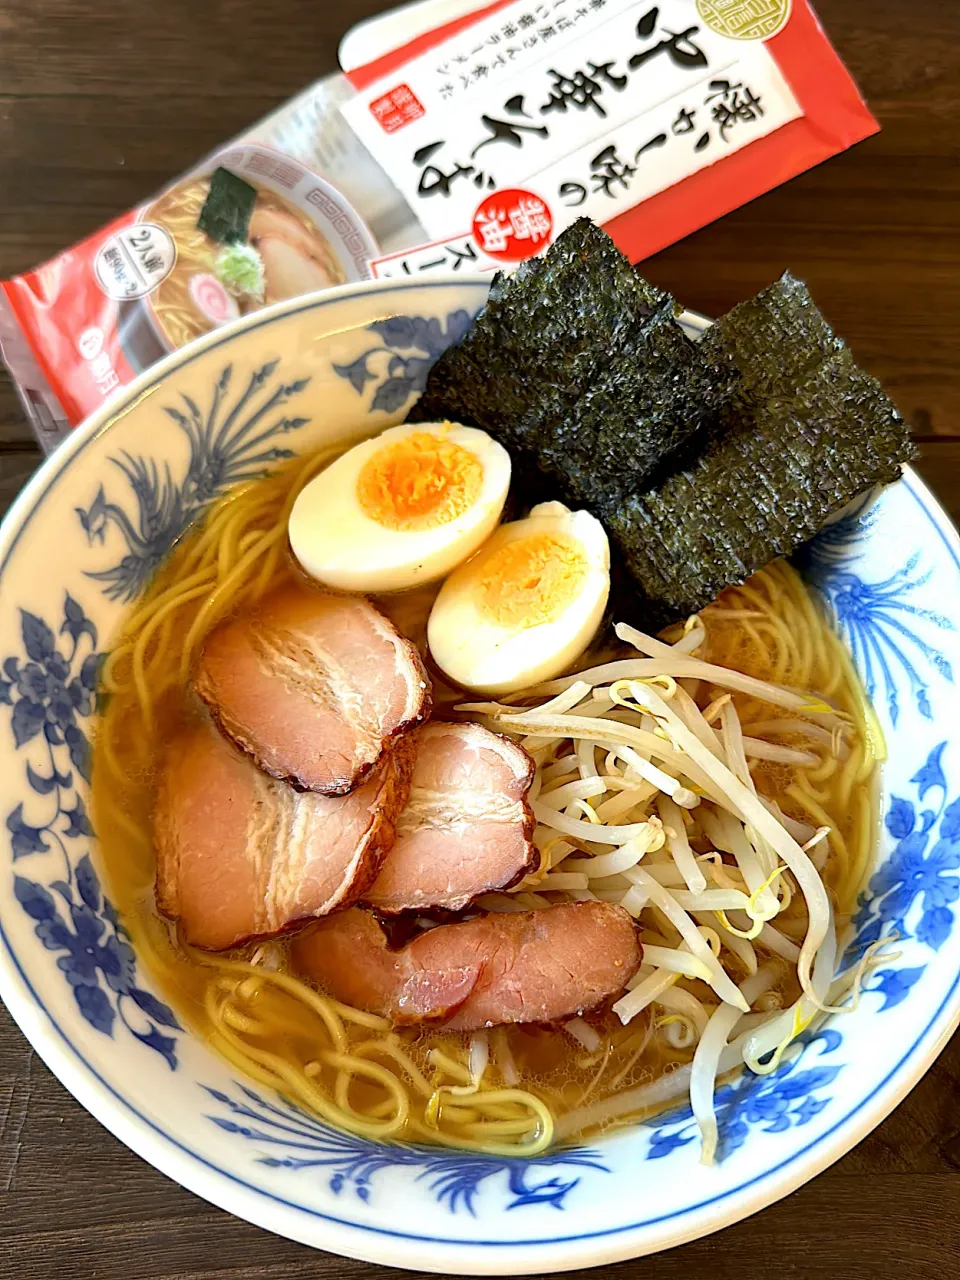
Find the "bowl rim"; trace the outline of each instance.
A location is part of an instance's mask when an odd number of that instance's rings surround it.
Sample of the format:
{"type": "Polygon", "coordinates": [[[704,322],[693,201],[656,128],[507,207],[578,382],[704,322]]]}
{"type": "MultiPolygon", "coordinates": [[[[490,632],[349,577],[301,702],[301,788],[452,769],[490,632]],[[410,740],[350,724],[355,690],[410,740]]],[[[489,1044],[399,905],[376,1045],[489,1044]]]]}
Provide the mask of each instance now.
{"type": "MultiPolygon", "coordinates": [[[[525,1240],[468,1239],[395,1230],[315,1210],[254,1185],[189,1148],[142,1113],[101,1075],[51,1014],[22,967],[0,919],[0,996],[30,1043],[56,1077],[101,1124],[154,1167],[202,1198],[263,1228],[306,1244],[377,1263],[457,1274],[525,1274],[611,1263],[673,1247],[744,1219],[796,1189],[836,1161],[886,1118],[928,1069],[960,1023],[960,966],[934,1014],[868,1096],[860,1098],[827,1130],[776,1164],[751,1175],[738,1185],[681,1210],[612,1228],[525,1240]]],[[[283,302],[241,318],[164,357],[125,388],[124,393],[98,410],[42,465],[13,504],[0,529],[0,574],[49,490],[75,457],[124,417],[172,372],[233,338],[288,315],[331,305],[356,296],[410,292],[439,286],[488,286],[490,277],[457,275],[447,272],[426,278],[358,282],[283,302]]],[[[906,467],[902,481],[960,570],[960,539],[942,508],[912,468],[906,467]]]]}

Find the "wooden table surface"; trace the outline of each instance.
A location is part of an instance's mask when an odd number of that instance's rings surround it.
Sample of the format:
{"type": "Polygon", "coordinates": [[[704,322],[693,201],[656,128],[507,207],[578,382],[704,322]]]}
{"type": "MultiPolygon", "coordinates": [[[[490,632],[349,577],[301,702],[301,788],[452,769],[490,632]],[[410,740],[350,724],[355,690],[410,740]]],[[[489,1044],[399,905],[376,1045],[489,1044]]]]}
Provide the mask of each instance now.
{"type": "MultiPolygon", "coordinates": [[[[878,136],[722,220],[646,263],[646,272],[696,310],[717,315],[773,279],[787,266],[809,282],[816,298],[865,366],[883,381],[915,428],[923,453],[920,469],[956,519],[960,516],[960,5],[954,0],[819,0],[820,17],[884,127],[878,136]]],[[[384,8],[383,0],[272,0],[266,7],[249,0],[0,0],[0,277],[27,269],[148,195],[201,154],[335,66],[337,41],[349,25],[384,8]]],[[[305,1249],[227,1216],[165,1179],[101,1128],[54,1080],[0,1006],[0,1278],[253,1280],[271,1277],[372,1277],[398,1274],[305,1249]]],[[[617,1280],[654,1275],[660,1280],[709,1274],[712,1280],[949,1280],[960,1271],[960,1044],[957,1037],[918,1087],[884,1124],[835,1166],[789,1198],[735,1227],[657,1258],[608,1269],[617,1280]]],[[[0,374],[0,513],[40,461],[8,380],[0,374]]]]}

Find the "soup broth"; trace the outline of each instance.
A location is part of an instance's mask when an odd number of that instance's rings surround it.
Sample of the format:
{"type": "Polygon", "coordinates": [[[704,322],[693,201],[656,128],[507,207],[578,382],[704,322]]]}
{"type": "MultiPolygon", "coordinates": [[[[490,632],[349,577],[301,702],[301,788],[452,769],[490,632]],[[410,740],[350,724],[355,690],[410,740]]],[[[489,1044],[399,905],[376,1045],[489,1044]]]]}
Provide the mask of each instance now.
{"type": "MultiPolygon", "coordinates": [[[[432,1142],[492,1153],[535,1155],[553,1142],[629,1121],[663,1104],[641,1090],[691,1062],[696,1040],[696,1005],[710,1013],[718,1001],[704,982],[685,977],[625,1026],[612,1011],[586,1015],[563,1028],[503,1027],[471,1035],[434,1028],[392,1028],[385,1018],[345,1007],[293,973],[283,941],[252,945],[223,956],[190,949],[155,909],[151,814],[161,751],[179,729],[203,713],[188,686],[200,645],[215,624],[297,573],[286,546],[287,520],[295,495],[333,455],[320,453],[231,493],[177,546],[165,568],[131,612],[101,678],[108,697],[94,745],[93,814],[110,886],[142,960],[180,1016],[241,1072],[262,1085],[276,1088],[328,1122],[370,1137],[432,1142]]],[[[847,655],[792,567],[779,561],[704,611],[706,659],[780,685],[815,692],[852,728],[841,752],[812,707],[809,715],[790,714],[746,694],[732,694],[746,738],[764,738],[774,720],[778,742],[795,748],[796,760],[752,760],[756,790],[804,828],[830,827],[815,854],[841,931],[868,868],[875,828],[875,755],[865,700],[847,655]]],[[[743,981],[752,962],[771,973],[762,1007],[785,1008],[799,996],[796,968],[755,937],[749,945],[727,932],[722,961],[736,983],[743,981]]],[[[400,629],[421,643],[431,592],[393,600],[390,612],[400,629]]],[[[791,900],[775,923],[788,948],[802,943],[807,921],[804,897],[784,874],[791,900]]],[[[652,905],[638,920],[646,945],[677,945],[668,920],[652,905]]],[[[685,687],[703,710],[723,693],[713,686],[688,682],[685,687]]],[[[547,903],[531,884],[514,895],[519,908],[547,903]]],[[[459,695],[441,685],[436,713],[448,717],[459,695]]],[[[480,905],[503,910],[503,893],[480,905]]],[[[199,183],[192,197],[199,209],[203,194],[199,183]]]]}

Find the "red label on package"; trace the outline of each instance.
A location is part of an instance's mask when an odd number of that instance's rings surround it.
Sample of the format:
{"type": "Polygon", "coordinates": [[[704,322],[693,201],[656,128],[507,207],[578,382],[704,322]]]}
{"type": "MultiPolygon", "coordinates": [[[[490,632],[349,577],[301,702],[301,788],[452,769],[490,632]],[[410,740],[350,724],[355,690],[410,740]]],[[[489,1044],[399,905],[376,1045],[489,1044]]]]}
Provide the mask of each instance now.
{"type": "Polygon", "coordinates": [[[534,255],[552,239],[553,218],[547,204],[532,192],[521,189],[505,189],[484,198],[473,216],[473,234],[480,248],[489,256],[505,262],[518,262],[534,255]]]}
{"type": "Polygon", "coordinates": [[[407,84],[401,84],[381,95],[369,104],[371,113],[385,132],[391,134],[425,115],[422,105],[407,84]]]}

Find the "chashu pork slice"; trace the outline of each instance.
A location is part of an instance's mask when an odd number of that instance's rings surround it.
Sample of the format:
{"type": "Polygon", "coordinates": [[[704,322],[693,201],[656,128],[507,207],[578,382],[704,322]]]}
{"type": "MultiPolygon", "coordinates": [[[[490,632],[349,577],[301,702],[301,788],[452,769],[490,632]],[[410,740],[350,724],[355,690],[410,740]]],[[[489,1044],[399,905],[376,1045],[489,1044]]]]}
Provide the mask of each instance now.
{"type": "Polygon", "coordinates": [[[427,717],[430,711],[430,683],[418,651],[367,600],[294,585],[273,592],[256,607],[218,626],[205,641],[194,685],[221,730],[254,758],[262,769],[300,789],[331,795],[347,794],[364,781],[395,737],[427,717]]]}
{"type": "Polygon", "coordinates": [[[372,882],[394,837],[394,822],[408,794],[413,755],[408,739],[399,740],[367,782],[345,798],[298,791],[264,773],[206,722],[180,736],[169,748],[154,814],[158,910],[179,922],[185,940],[199,947],[218,951],[251,939],[271,936],[355,902],[372,882]]]}
{"type": "Polygon", "coordinates": [[[531,839],[535,823],[526,797],[534,776],[534,764],[523,748],[475,723],[446,723],[434,721],[418,729],[413,736],[417,751],[409,798],[398,819],[396,840],[364,901],[383,914],[439,909],[459,911],[484,892],[509,888],[539,865],[539,855],[531,839]]]}
{"type": "Polygon", "coordinates": [[[450,1029],[470,1030],[512,1023],[551,1023],[589,1011],[621,992],[640,965],[641,953],[637,932],[629,914],[617,905],[592,901],[559,905],[529,912],[489,914],[466,922],[437,926],[422,933],[400,950],[389,950],[383,929],[373,915],[358,907],[322,921],[293,941],[293,961],[301,972],[321,984],[337,1000],[387,1017],[397,1025],[442,1022],[450,1029]]]}

